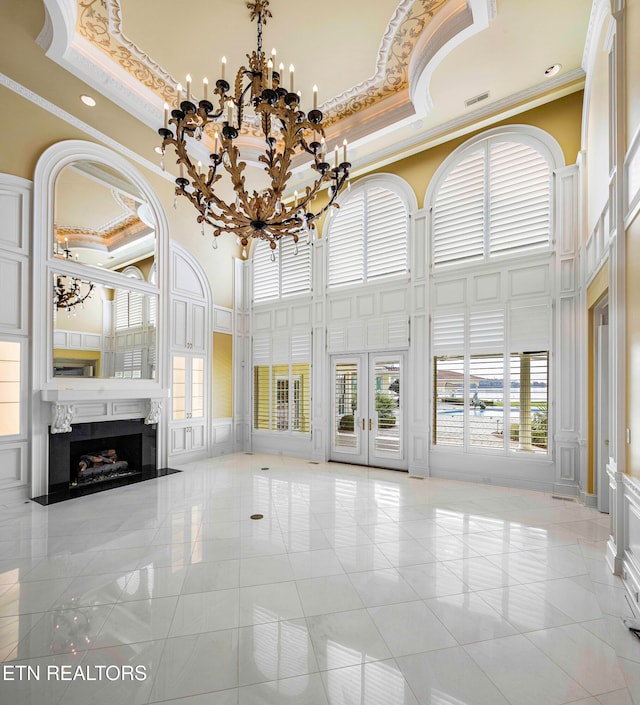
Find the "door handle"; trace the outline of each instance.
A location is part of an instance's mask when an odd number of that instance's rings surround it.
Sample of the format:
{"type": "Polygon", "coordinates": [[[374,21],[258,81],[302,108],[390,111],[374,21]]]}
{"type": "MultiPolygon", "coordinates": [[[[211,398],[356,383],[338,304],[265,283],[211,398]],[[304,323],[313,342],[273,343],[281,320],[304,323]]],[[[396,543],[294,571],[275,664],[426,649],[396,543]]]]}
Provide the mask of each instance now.
{"type": "Polygon", "coordinates": [[[365,428],[365,420],[363,417],[362,422],[362,429],[364,432],[365,428]]]}
{"type": "Polygon", "coordinates": [[[370,417],[369,422],[369,431],[372,431],[372,420],[370,417]]]}
{"type": "Polygon", "coordinates": [[[609,445],[609,439],[605,439],[604,441],[604,445],[607,446],[609,445]]]}

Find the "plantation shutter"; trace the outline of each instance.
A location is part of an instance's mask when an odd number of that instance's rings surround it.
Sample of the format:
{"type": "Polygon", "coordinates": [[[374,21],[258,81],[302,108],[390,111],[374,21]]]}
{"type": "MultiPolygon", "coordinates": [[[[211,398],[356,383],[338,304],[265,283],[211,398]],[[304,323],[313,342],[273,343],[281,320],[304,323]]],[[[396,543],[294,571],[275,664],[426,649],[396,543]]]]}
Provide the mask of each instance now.
{"type": "Polygon", "coordinates": [[[128,328],[128,301],[129,297],[127,291],[120,289],[116,289],[115,306],[115,326],[116,330],[120,330],[128,328]]]}
{"type": "Polygon", "coordinates": [[[128,294],[128,327],[133,328],[142,327],[144,315],[144,295],[138,292],[130,291],[128,294]]]}
{"type": "Polygon", "coordinates": [[[504,352],[505,323],[503,310],[493,310],[495,311],[472,312],[469,317],[469,345],[471,354],[504,352]]]}
{"type": "Polygon", "coordinates": [[[256,244],[253,256],[253,300],[257,302],[269,300],[278,298],[279,292],[279,265],[278,260],[271,261],[272,251],[267,241],[261,240],[256,244]]]}
{"type": "Polygon", "coordinates": [[[309,362],[311,358],[311,337],[309,333],[305,333],[301,334],[291,334],[290,341],[290,358],[292,363],[305,362],[309,362]]]}
{"type": "Polygon", "coordinates": [[[280,250],[281,268],[280,266],[281,278],[281,295],[286,296],[311,291],[311,248],[308,244],[298,243],[297,247],[298,251],[297,255],[295,254],[296,248],[296,244],[291,237],[281,240],[280,250]]]}
{"type": "Polygon", "coordinates": [[[489,239],[491,255],[525,251],[549,245],[550,235],[550,214],[551,174],[549,166],[543,155],[533,148],[521,143],[501,142],[490,145],[490,178],[489,239]]]}
{"type": "Polygon", "coordinates": [[[433,352],[434,356],[464,354],[465,328],[465,317],[463,313],[458,314],[442,315],[434,316],[433,321],[433,332],[432,336],[433,352]]]}
{"type": "Polygon", "coordinates": [[[367,190],[366,231],[367,265],[367,280],[407,271],[407,246],[408,216],[407,209],[402,199],[395,193],[390,190],[376,187],[367,190]]]}
{"type": "Polygon", "coordinates": [[[468,156],[450,171],[440,187],[433,208],[433,266],[449,263],[467,262],[483,258],[484,244],[485,149],[468,156]]]}
{"type": "Polygon", "coordinates": [[[353,195],[337,212],[331,226],[328,241],[328,280],[329,286],[333,286],[364,281],[364,238],[365,192],[360,192],[353,195]]]}

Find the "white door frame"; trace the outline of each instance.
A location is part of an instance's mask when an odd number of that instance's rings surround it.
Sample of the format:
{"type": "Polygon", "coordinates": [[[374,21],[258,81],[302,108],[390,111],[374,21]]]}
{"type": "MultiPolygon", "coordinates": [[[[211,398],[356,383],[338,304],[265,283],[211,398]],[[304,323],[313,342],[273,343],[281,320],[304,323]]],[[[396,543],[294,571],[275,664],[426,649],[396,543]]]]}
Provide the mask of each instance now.
{"type": "Polygon", "coordinates": [[[408,470],[408,458],[406,438],[406,411],[408,407],[406,390],[407,352],[403,351],[379,352],[344,354],[330,356],[330,434],[330,450],[329,459],[332,461],[401,470],[408,470]],[[378,437],[378,417],[375,407],[375,391],[376,361],[398,360],[400,364],[399,377],[400,381],[399,404],[397,416],[400,426],[400,458],[395,450],[386,452],[375,445],[378,437]],[[335,448],[336,432],[335,426],[338,411],[336,407],[336,364],[350,363],[355,365],[357,377],[356,402],[356,409],[353,415],[354,426],[353,430],[357,443],[353,450],[335,448]]]}

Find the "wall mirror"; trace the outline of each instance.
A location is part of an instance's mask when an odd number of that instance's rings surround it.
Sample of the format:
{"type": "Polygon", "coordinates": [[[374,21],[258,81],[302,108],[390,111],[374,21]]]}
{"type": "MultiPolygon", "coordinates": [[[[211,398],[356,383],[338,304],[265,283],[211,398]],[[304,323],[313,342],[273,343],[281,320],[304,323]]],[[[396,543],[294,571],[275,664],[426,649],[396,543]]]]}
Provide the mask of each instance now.
{"type": "Polygon", "coordinates": [[[157,225],[154,220],[153,211],[139,187],[117,168],[99,160],[79,159],[67,163],[56,175],[53,191],[53,222],[50,255],[50,314],[52,318],[52,377],[153,380],[157,379],[157,341],[158,295],[156,272],[157,225]]]}
{"type": "MultiPolygon", "coordinates": [[[[132,379],[156,379],[158,296],[128,288],[101,284],[82,277],[54,272],[52,276],[53,338],[53,377],[90,377],[132,379]]],[[[130,271],[128,276],[134,279],[130,271]]]]}
{"type": "Polygon", "coordinates": [[[60,172],[55,181],[54,202],[53,251],[55,256],[68,259],[80,264],[115,272],[122,272],[125,267],[133,264],[149,269],[155,260],[156,244],[156,226],[151,208],[138,188],[117,170],[97,161],[79,160],[66,165],[60,172]]]}

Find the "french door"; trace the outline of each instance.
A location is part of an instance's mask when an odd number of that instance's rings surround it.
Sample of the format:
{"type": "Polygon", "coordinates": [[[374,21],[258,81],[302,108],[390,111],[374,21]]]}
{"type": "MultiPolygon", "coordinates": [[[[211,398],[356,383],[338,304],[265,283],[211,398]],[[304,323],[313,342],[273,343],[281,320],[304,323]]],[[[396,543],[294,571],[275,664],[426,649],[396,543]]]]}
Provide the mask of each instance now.
{"type": "Polygon", "coordinates": [[[404,470],[408,467],[406,458],[404,420],[405,384],[404,380],[405,354],[396,352],[391,354],[373,353],[331,357],[332,377],[332,419],[331,460],[350,463],[404,470]]]}

